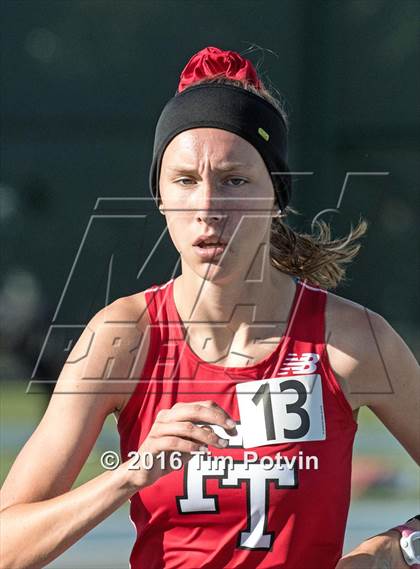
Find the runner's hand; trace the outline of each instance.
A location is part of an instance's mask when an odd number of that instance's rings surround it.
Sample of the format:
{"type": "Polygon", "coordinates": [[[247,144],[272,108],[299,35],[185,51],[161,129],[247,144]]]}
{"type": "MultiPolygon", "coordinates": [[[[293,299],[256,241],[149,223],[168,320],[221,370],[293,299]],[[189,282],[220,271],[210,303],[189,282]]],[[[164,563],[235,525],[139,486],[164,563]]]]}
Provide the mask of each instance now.
{"type": "Polygon", "coordinates": [[[131,482],[140,488],[150,485],[162,476],[172,471],[168,455],[176,451],[180,453],[180,459],[184,465],[194,456],[191,452],[205,451],[207,446],[211,445],[219,449],[226,448],[229,441],[216,435],[211,427],[197,425],[197,423],[218,425],[235,435],[235,423],[229,415],[217,404],[210,400],[187,403],[176,403],[171,409],[162,409],[158,412],[153,425],[138,451],[141,459],[143,453],[148,452],[153,458],[151,469],[134,469],[130,471],[131,482]],[[165,469],[162,469],[162,461],[154,458],[163,451],[165,452],[165,469]]]}
{"type": "Polygon", "coordinates": [[[399,544],[400,534],[394,530],[390,530],[366,540],[349,553],[340,559],[335,569],[407,569],[408,567],[403,558],[399,544]]]}

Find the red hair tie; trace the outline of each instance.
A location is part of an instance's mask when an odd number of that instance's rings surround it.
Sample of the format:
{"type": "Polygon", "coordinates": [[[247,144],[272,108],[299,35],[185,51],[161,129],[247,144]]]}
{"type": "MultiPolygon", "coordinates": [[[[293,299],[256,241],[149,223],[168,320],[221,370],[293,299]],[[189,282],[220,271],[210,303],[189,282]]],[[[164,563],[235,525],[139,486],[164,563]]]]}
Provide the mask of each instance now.
{"type": "Polygon", "coordinates": [[[224,76],[230,79],[234,79],[250,83],[259,88],[262,86],[253,64],[236,52],[227,50],[225,51],[213,46],[210,46],[205,48],[193,55],[184,68],[181,74],[177,92],[180,93],[190,85],[204,78],[212,78],[218,76],[224,76]]]}

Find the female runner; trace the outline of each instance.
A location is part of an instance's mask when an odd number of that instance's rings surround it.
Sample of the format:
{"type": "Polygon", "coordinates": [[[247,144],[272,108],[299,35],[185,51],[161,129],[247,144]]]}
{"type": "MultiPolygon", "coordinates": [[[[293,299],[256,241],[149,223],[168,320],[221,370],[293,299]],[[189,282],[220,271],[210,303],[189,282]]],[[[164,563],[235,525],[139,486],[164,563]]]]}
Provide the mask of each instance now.
{"type": "Polygon", "coordinates": [[[382,568],[402,569],[415,561],[412,548],[420,521],[414,520],[370,538],[342,559],[341,555],[350,495],[351,456],[358,409],[367,404],[415,460],[419,461],[418,415],[419,367],[408,347],[383,316],[328,291],[345,278],[344,267],[356,254],[367,225],[363,221],[343,240],[330,240],[329,227],[321,222],[319,237],[294,233],[283,221],[290,209],[291,185],[287,164],[286,117],[278,101],[267,91],[250,62],[237,53],[209,46],[193,56],[183,71],[177,93],[165,107],[157,124],[150,186],[181,259],[182,275],[115,302],[98,312],[88,324],[64,366],[44,418],[18,456],[3,487],[1,512],[2,568],[38,568],[47,565],[129,499],[137,536],[130,560],[132,569],[221,568],[345,569],[382,568]],[[97,438],[108,414],[117,415],[123,463],[77,488],[71,489],[97,438]],[[409,546],[401,549],[401,532],[409,546]]]}

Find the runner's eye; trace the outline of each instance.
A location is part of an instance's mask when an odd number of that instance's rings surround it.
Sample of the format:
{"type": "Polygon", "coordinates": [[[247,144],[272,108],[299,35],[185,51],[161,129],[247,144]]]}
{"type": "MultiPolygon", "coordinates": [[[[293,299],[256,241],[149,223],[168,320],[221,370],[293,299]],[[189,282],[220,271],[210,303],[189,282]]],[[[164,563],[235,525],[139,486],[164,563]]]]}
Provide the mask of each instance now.
{"type": "Polygon", "coordinates": [[[179,184],[184,185],[182,182],[191,182],[195,181],[190,178],[182,178],[178,180],[174,183],[181,183],[179,184]]]}
{"type": "MultiPolygon", "coordinates": [[[[231,185],[235,187],[240,187],[243,183],[247,183],[247,180],[237,177],[232,177],[225,180],[225,183],[230,182],[235,182],[231,184],[231,185]]],[[[194,183],[194,179],[184,177],[179,179],[174,182],[183,186],[187,186],[192,184],[189,183],[194,183]]]]}
{"type": "MultiPolygon", "coordinates": [[[[246,183],[247,181],[244,179],[236,177],[233,177],[228,179],[230,181],[237,181],[246,183]]],[[[234,183],[233,186],[238,187],[239,187],[240,184],[234,183]]]]}

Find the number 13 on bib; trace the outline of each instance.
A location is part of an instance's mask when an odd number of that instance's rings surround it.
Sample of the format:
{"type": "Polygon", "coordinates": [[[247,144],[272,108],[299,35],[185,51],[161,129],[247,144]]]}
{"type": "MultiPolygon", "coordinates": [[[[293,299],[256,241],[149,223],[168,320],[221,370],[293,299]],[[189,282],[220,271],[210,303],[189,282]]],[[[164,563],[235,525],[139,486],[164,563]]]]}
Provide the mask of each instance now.
{"type": "Polygon", "coordinates": [[[306,441],[326,440],[325,422],[322,393],[322,383],[320,374],[274,378],[238,383],[236,389],[241,424],[243,431],[243,448],[249,448],[273,444],[306,441]]]}

